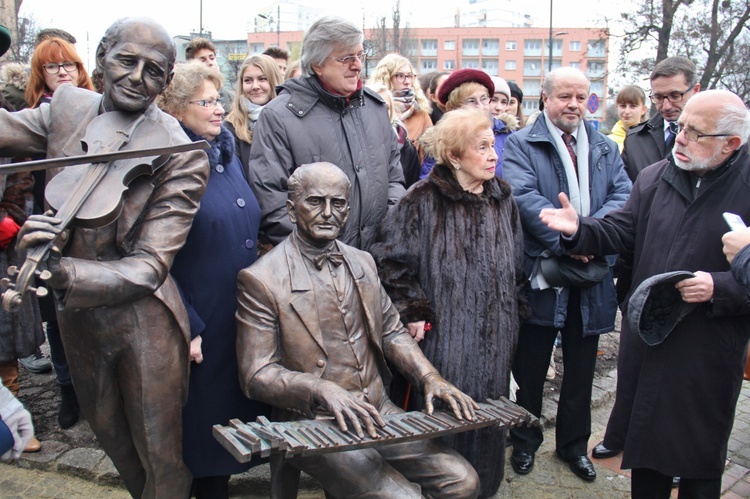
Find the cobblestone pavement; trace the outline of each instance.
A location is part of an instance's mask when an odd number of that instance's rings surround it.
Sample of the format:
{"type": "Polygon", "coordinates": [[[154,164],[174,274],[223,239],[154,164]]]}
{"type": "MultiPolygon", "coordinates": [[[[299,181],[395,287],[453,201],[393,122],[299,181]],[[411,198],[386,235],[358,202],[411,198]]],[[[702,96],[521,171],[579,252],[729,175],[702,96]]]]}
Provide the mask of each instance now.
{"type": "MultiPolygon", "coordinates": [[[[44,441],[42,453],[25,455],[16,465],[0,464],[0,499],[25,498],[109,498],[118,499],[128,497],[110,460],[97,448],[70,448],[62,443],[44,441]]],[[[527,476],[517,476],[508,465],[505,472],[505,481],[496,495],[495,499],[516,498],[532,499],[541,498],[629,498],[630,483],[629,475],[619,469],[620,457],[594,461],[599,476],[594,483],[586,483],[572,474],[565,463],[554,455],[554,415],[556,408],[557,392],[548,386],[543,409],[543,422],[545,426],[545,441],[538,453],[534,470],[527,476]]],[[[729,443],[729,460],[723,480],[722,498],[750,497],[750,383],[745,381],[738,405],[734,428],[729,443]]],[[[602,438],[613,401],[616,375],[614,371],[596,377],[592,403],[592,436],[589,443],[591,448],[602,438]]],[[[260,466],[247,473],[233,477],[231,484],[232,497],[252,499],[268,497],[268,466],[260,466]]],[[[313,479],[303,476],[299,497],[306,499],[322,499],[324,495],[313,479]]],[[[74,427],[83,432],[87,431],[87,424],[83,421],[74,427]]]]}

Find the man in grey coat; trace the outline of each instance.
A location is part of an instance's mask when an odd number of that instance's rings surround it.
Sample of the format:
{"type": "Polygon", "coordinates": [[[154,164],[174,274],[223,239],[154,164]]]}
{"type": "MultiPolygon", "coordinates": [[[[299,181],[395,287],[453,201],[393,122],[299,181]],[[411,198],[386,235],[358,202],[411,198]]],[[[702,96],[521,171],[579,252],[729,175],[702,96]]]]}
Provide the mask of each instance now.
{"type": "Polygon", "coordinates": [[[373,238],[376,225],[385,215],[389,206],[395,204],[405,191],[398,144],[383,101],[377,94],[363,87],[360,75],[364,63],[363,34],[353,23],[336,17],[323,17],[314,23],[304,35],[301,57],[303,77],[288,80],[281,86],[279,95],[264,108],[254,131],[248,175],[262,210],[261,232],[275,245],[282,241],[293,229],[286,212],[287,180],[293,171],[302,164],[327,161],[336,165],[344,171],[352,184],[351,215],[339,238],[347,244],[366,250],[373,238]]]}

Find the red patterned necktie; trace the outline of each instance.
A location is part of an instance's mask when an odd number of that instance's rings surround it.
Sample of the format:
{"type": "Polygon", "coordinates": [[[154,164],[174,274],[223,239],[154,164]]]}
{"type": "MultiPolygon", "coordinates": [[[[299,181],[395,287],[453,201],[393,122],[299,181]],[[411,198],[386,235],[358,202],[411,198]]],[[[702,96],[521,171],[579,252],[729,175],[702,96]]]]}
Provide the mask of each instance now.
{"type": "Polygon", "coordinates": [[[570,155],[574,168],[577,175],[577,156],[574,147],[573,148],[575,139],[571,134],[567,133],[563,133],[562,138],[570,155]]]}

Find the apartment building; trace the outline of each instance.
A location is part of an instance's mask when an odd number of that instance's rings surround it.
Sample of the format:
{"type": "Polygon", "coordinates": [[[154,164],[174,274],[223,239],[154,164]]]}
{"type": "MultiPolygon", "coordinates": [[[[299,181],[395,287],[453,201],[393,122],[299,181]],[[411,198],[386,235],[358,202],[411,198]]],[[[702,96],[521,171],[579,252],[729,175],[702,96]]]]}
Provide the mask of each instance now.
{"type": "MultiPolygon", "coordinates": [[[[492,76],[499,76],[518,84],[524,91],[524,112],[527,116],[538,108],[542,81],[548,70],[564,66],[576,67],[586,74],[591,81],[591,93],[597,97],[590,99],[588,119],[598,122],[605,120],[605,102],[607,94],[608,52],[609,48],[608,31],[600,28],[554,28],[550,61],[549,28],[513,27],[508,28],[486,27],[466,28],[406,28],[402,30],[399,52],[411,60],[417,72],[421,74],[433,71],[451,71],[462,68],[480,69],[492,76]]],[[[298,55],[303,31],[276,33],[270,32],[248,33],[248,53],[258,53],[277,43],[298,55]]],[[[380,58],[393,49],[388,36],[373,30],[365,30],[365,44],[368,54],[374,54],[368,61],[365,73],[370,74],[380,58]]]]}

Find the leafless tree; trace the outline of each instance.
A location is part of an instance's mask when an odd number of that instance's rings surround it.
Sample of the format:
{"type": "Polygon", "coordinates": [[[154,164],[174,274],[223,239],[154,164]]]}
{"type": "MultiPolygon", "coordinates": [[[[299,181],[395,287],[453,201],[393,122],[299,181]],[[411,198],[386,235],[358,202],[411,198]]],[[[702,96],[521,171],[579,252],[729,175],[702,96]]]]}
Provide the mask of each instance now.
{"type": "Polygon", "coordinates": [[[620,63],[620,70],[648,74],[655,64],[671,55],[683,55],[694,61],[699,69],[701,87],[705,89],[720,87],[732,89],[746,101],[750,98],[745,81],[750,64],[747,57],[750,52],[750,35],[747,24],[750,19],[750,0],[640,0],[634,10],[622,14],[624,32],[620,63]],[[644,48],[652,47],[656,50],[654,57],[632,59],[634,55],[644,48]]]}

